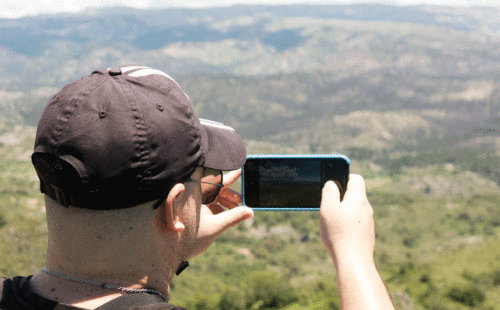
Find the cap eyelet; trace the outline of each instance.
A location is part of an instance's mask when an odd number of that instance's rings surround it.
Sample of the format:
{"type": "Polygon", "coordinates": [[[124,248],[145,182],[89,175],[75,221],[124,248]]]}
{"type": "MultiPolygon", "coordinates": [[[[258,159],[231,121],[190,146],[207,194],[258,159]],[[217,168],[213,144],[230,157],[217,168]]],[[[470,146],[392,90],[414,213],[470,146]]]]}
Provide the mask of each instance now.
{"type": "Polygon", "coordinates": [[[121,68],[117,67],[119,68],[112,68],[109,70],[109,74],[110,76],[114,76],[121,75],[122,73],[122,72],[121,68]]]}
{"type": "Polygon", "coordinates": [[[105,118],[107,116],[107,112],[105,111],[100,111],[99,114],[100,119],[101,118],[105,118]]]}
{"type": "Polygon", "coordinates": [[[163,111],[164,111],[164,108],[162,104],[157,103],[156,106],[158,110],[163,111]]]}

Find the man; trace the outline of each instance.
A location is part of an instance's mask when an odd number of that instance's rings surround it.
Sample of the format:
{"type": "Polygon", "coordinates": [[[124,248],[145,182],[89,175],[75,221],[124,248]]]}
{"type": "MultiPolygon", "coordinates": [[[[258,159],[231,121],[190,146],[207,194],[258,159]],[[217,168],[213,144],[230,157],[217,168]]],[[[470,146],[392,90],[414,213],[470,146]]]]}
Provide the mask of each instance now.
{"type": "MultiPolygon", "coordinates": [[[[242,197],[228,187],[239,177],[246,155],[242,140],[232,128],[219,123],[198,119],[189,99],[173,79],[161,71],[142,66],[123,66],[98,71],[66,86],[50,100],[39,122],[32,160],[40,180],[41,190],[45,194],[48,232],[48,249],[46,263],[39,273],[29,277],[2,278],[0,282],[0,309],[182,309],[168,304],[169,286],[173,276],[187,266],[188,259],[205,251],[224,230],[254,216],[252,210],[239,204],[242,197]],[[222,171],[231,171],[223,177],[222,171]]],[[[337,268],[342,309],[394,309],[373,262],[374,239],[373,212],[366,198],[363,179],[358,176],[351,176],[344,201],[340,204],[339,191],[332,181],[324,186],[320,215],[320,226],[323,241],[337,268]]]]}

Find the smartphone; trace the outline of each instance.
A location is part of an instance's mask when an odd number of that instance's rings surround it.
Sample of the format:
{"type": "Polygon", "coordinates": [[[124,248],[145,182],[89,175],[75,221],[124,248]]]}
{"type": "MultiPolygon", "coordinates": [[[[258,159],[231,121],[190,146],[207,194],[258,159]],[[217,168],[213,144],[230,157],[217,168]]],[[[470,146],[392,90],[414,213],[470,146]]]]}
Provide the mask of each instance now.
{"type": "Polygon", "coordinates": [[[268,210],[279,211],[288,210],[292,211],[319,210],[320,206],[322,189],[325,183],[330,179],[337,184],[342,200],[348,182],[350,161],[347,156],[339,154],[323,155],[273,155],[249,155],[242,169],[242,195],[243,204],[257,210],[268,210]]]}

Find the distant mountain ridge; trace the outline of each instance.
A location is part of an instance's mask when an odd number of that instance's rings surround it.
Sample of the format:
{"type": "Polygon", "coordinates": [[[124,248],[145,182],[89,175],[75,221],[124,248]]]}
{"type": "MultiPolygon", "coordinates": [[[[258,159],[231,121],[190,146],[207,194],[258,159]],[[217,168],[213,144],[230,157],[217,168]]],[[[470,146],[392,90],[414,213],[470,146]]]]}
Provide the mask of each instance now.
{"type": "MultiPolygon", "coordinates": [[[[47,85],[58,87],[97,68],[126,63],[147,63],[165,70],[174,75],[193,72],[230,73],[241,75],[254,75],[298,72],[318,69],[331,60],[325,59],[325,55],[330,53],[342,56],[356,52],[348,45],[357,44],[356,37],[365,40],[365,46],[359,46],[362,50],[371,45],[380,52],[395,53],[401,43],[411,50],[416,43],[417,50],[422,44],[418,41],[445,40],[444,45],[450,43],[454,37],[463,42],[470,40],[470,54],[483,53],[486,58],[497,59],[500,24],[496,17],[500,12],[498,8],[463,8],[416,6],[398,6],[359,4],[355,5],[341,5],[237,6],[203,9],[172,9],[143,10],[120,7],[100,9],[91,9],[75,14],[55,14],[15,19],[0,19],[0,89],[32,88],[33,84],[42,86],[47,85]],[[366,37],[366,33],[376,33],[375,37],[366,37]],[[418,31],[409,30],[408,25],[415,27],[418,31]]],[[[368,49],[370,58],[374,53],[368,49]]]]}
{"type": "Polygon", "coordinates": [[[233,6],[229,8],[144,10],[121,8],[90,10],[77,14],[59,14],[0,21],[0,116],[9,121],[36,125],[49,97],[65,84],[99,69],[124,64],[142,64],[163,70],[175,78],[191,98],[197,112],[205,117],[226,123],[236,128],[253,150],[284,152],[312,152],[349,151],[362,157],[387,152],[406,152],[432,144],[434,149],[448,147],[450,139],[461,145],[470,145],[479,150],[500,154],[499,122],[500,112],[500,41],[497,8],[405,7],[373,5],[312,6],[233,6]]]}
{"type": "Polygon", "coordinates": [[[300,5],[278,6],[248,6],[238,5],[229,7],[202,9],[175,9],[141,10],[122,7],[117,8],[91,9],[75,14],[54,14],[14,19],[0,19],[0,44],[18,54],[29,56],[38,56],[43,53],[45,45],[49,42],[63,39],[78,43],[82,43],[109,39],[131,43],[134,47],[146,50],[159,48],[173,42],[191,42],[206,41],[210,42],[233,38],[248,39],[265,35],[262,29],[265,23],[255,23],[251,30],[243,26],[226,32],[212,27],[213,23],[244,17],[265,16],[269,19],[276,18],[303,17],[329,19],[368,21],[387,21],[439,26],[462,31],[485,31],[490,33],[499,33],[500,24],[495,17],[500,11],[495,8],[476,8],[464,9],[447,7],[401,6],[363,4],[355,5],[300,5]],[[19,37],[30,39],[24,40],[19,37]],[[152,37],[155,41],[151,42],[152,37]]]}
{"type": "MultiPolygon", "coordinates": [[[[78,14],[55,14],[15,19],[0,19],[0,45],[15,53],[29,57],[40,56],[54,41],[67,40],[79,44],[105,40],[128,43],[137,48],[144,50],[158,49],[174,42],[211,42],[234,38],[246,40],[258,38],[273,44],[274,40],[264,30],[267,19],[298,17],[367,21],[386,21],[438,26],[463,31],[484,31],[490,34],[497,33],[500,29],[500,24],[495,17],[500,12],[494,8],[472,8],[468,10],[455,8],[416,6],[401,6],[359,4],[355,5],[321,5],[259,6],[244,6],[240,5],[220,8],[198,9],[173,9],[145,10],[122,8],[90,9],[78,14]],[[245,17],[263,16],[250,28],[243,25],[226,30],[213,28],[213,23],[245,17]]],[[[282,49],[293,45],[277,46],[282,49]]]]}

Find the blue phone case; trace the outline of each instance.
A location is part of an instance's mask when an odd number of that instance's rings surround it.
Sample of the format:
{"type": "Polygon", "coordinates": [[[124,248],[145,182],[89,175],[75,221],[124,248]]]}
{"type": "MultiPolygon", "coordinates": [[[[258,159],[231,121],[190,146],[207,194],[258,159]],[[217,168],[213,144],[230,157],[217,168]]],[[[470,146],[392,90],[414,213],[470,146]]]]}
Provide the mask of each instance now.
{"type": "MultiPolygon", "coordinates": [[[[248,155],[246,159],[265,159],[276,158],[280,159],[311,158],[318,158],[322,159],[337,158],[343,159],[349,166],[351,162],[347,155],[339,154],[285,154],[266,154],[264,155],[248,155]]],[[[252,207],[253,210],[262,211],[316,211],[320,210],[319,204],[317,208],[260,208],[252,207]]],[[[243,205],[246,205],[245,184],[245,165],[242,170],[242,191],[242,201],[243,205]]]]}

